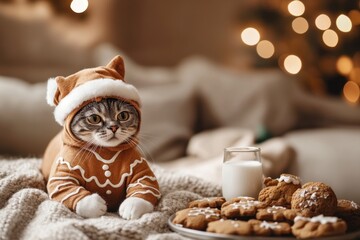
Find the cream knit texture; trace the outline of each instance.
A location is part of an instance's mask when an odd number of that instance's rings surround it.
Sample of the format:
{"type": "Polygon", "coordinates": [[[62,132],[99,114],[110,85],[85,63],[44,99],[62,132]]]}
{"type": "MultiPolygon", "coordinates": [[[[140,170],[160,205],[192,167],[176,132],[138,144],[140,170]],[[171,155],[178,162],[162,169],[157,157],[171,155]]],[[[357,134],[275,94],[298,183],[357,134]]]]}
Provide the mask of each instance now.
{"type": "Polygon", "coordinates": [[[170,231],[167,224],[168,218],[177,211],[186,207],[188,202],[203,197],[220,196],[222,190],[219,186],[194,177],[173,172],[166,172],[162,169],[154,165],[151,166],[158,180],[162,196],[154,212],[143,215],[140,219],[132,220],[121,219],[117,213],[108,213],[100,218],[84,219],[58,202],[50,200],[46,192],[45,181],[39,169],[42,159],[27,158],[29,159],[8,159],[0,160],[0,239],[92,239],[149,239],[153,240],[160,239],[187,239],[170,231]]]}

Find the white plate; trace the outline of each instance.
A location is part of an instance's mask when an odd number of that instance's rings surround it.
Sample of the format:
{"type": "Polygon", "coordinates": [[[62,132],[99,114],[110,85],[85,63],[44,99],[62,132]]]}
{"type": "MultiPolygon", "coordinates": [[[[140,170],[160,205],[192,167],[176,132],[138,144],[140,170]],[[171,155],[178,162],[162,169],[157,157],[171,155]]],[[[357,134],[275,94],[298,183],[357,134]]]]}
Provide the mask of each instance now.
{"type": "MultiPolygon", "coordinates": [[[[168,220],[168,224],[171,230],[178,233],[182,235],[193,239],[210,240],[250,240],[254,239],[261,240],[292,240],[297,239],[294,237],[271,237],[249,236],[240,236],[221,234],[213,233],[202,231],[190,229],[178,226],[172,223],[175,216],[174,213],[168,220]]],[[[318,240],[349,240],[360,239],[360,230],[342,235],[328,237],[316,238],[318,240]]]]}

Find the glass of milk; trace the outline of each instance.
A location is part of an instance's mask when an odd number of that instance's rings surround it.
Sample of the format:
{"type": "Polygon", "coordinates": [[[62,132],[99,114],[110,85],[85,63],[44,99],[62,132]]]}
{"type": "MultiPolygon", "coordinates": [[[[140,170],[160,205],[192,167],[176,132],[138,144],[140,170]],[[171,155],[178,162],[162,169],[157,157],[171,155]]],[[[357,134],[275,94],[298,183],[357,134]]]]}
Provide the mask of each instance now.
{"type": "Polygon", "coordinates": [[[262,188],[263,178],[263,173],[260,152],[260,148],[254,147],[231,147],[229,148],[225,148],[224,153],[224,158],[222,168],[222,192],[224,197],[228,200],[235,197],[244,196],[252,197],[257,199],[259,193],[262,188]]]}

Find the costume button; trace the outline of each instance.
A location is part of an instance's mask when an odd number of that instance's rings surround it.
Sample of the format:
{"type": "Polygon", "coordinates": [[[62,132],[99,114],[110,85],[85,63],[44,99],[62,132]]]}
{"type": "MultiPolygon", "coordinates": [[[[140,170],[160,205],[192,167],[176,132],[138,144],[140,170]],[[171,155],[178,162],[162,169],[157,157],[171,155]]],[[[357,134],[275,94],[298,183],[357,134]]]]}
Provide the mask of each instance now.
{"type": "Polygon", "coordinates": [[[109,166],[105,164],[102,166],[103,171],[104,170],[108,170],[109,168],[109,166]]]}
{"type": "Polygon", "coordinates": [[[107,190],[106,193],[107,194],[109,195],[113,192],[111,190],[107,190]]]}
{"type": "Polygon", "coordinates": [[[106,177],[110,177],[111,176],[111,172],[109,171],[105,171],[105,173],[104,173],[106,177]]]}

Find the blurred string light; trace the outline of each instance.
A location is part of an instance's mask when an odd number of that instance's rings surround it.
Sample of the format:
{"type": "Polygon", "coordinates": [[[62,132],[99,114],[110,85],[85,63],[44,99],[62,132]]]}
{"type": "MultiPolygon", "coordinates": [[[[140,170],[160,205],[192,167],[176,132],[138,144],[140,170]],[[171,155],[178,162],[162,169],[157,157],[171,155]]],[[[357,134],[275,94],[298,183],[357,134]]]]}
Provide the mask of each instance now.
{"type": "MultiPolygon", "coordinates": [[[[344,98],[351,103],[360,104],[360,68],[355,54],[353,59],[345,55],[340,56],[337,60],[334,57],[333,67],[327,66],[327,69],[337,70],[338,73],[346,77],[347,81],[342,90],[344,98]]],[[[256,45],[256,53],[262,58],[267,59],[273,57],[275,53],[275,47],[273,43],[267,40],[261,40],[260,34],[258,30],[252,27],[248,27],[242,31],[241,38],[244,43],[250,46],[256,45]]],[[[322,13],[315,18],[315,24],[316,28],[322,31],[322,39],[324,44],[332,49],[337,46],[339,42],[339,35],[332,29],[330,29],[332,22],[331,18],[326,14],[322,13]]],[[[295,33],[299,34],[303,34],[308,31],[310,26],[308,21],[305,17],[301,17],[305,12],[305,5],[299,0],[292,0],[287,6],[288,12],[295,17],[292,22],[292,28],[295,33]]],[[[354,26],[360,25],[360,10],[354,9],[348,12],[348,15],[340,14],[336,19],[333,19],[334,23],[339,31],[344,32],[350,32],[354,26]]],[[[293,55],[280,55],[279,59],[278,59],[280,67],[286,72],[290,74],[297,74],[301,71],[303,64],[299,56],[293,55]]]]}
{"type": "Polygon", "coordinates": [[[305,10],[305,6],[301,1],[295,0],[291,2],[288,5],[288,10],[291,15],[296,16],[302,16],[300,15],[304,14],[305,10]]]}
{"type": "Polygon", "coordinates": [[[337,33],[333,30],[329,29],[325,31],[324,32],[322,36],[323,42],[329,47],[335,47],[338,43],[339,39],[337,33]]]}
{"type": "Polygon", "coordinates": [[[329,29],[331,25],[331,21],[328,15],[324,14],[320,14],[320,15],[316,17],[315,22],[316,27],[321,30],[325,30],[329,29]]]}
{"type": "Polygon", "coordinates": [[[292,27],[295,32],[299,34],[303,34],[304,33],[308,30],[309,26],[309,25],[306,19],[302,17],[299,17],[295,18],[292,22],[292,27]]]}
{"type": "Polygon", "coordinates": [[[336,63],[336,67],[339,73],[345,76],[349,75],[351,72],[353,68],[353,63],[350,57],[343,55],[338,59],[336,63]]]}
{"type": "Polygon", "coordinates": [[[343,32],[350,32],[352,28],[352,23],[349,17],[343,14],[342,14],[338,16],[336,20],[336,25],[339,30],[343,32]]]}
{"type": "Polygon", "coordinates": [[[352,81],[348,81],[344,86],[343,90],[343,94],[346,100],[350,102],[351,103],[357,103],[359,100],[360,94],[360,90],[359,85],[352,81]]]}
{"type": "Polygon", "coordinates": [[[296,74],[300,71],[302,67],[302,63],[300,58],[298,56],[294,55],[290,55],[286,57],[283,64],[284,64],[284,68],[288,73],[292,74],[296,74]]]}
{"type": "Polygon", "coordinates": [[[267,59],[273,56],[275,51],[274,45],[271,42],[267,40],[263,40],[259,42],[256,47],[256,50],[259,56],[265,59],[267,59]]]}
{"type": "Polygon", "coordinates": [[[89,3],[88,4],[88,0],[73,0],[70,5],[70,8],[76,13],[82,13],[86,11],[88,7],[89,3]]]}
{"type": "Polygon", "coordinates": [[[251,46],[255,45],[259,42],[260,38],[260,36],[259,31],[254,28],[251,27],[244,29],[241,34],[241,38],[244,43],[251,46]]]}

